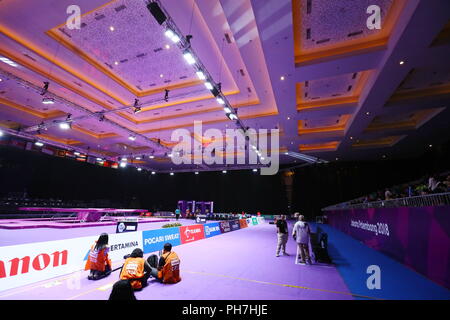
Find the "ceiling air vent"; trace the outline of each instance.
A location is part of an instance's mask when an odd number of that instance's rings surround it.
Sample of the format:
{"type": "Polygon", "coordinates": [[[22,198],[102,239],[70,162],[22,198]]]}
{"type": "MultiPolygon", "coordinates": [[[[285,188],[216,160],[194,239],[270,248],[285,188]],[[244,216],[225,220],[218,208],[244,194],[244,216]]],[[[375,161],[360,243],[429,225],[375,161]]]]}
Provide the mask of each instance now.
{"type": "Polygon", "coordinates": [[[182,108],[178,108],[180,109],[176,109],[175,111],[182,111],[182,108]]]}
{"type": "Polygon", "coordinates": [[[128,61],[128,59],[124,59],[119,61],[121,62],[119,63],[124,63],[128,61]]]}
{"type": "Polygon", "coordinates": [[[231,44],[232,42],[230,36],[229,37],[228,33],[225,33],[224,35],[226,40],[228,44],[231,44]]]}
{"type": "Polygon", "coordinates": [[[307,40],[311,39],[311,30],[309,27],[306,31],[306,39],[309,39],[307,40]]]}
{"type": "Polygon", "coordinates": [[[311,14],[312,10],[312,0],[307,0],[307,14],[311,14]]]}
{"type": "Polygon", "coordinates": [[[170,83],[172,81],[170,80],[165,80],[164,83],[170,83]]]}
{"type": "Polygon", "coordinates": [[[58,30],[65,35],[70,38],[71,38],[71,35],[66,32],[64,28],[59,28],[58,30]]]}
{"type": "Polygon", "coordinates": [[[348,34],[347,37],[352,37],[363,33],[363,32],[361,29],[360,31],[354,32],[348,34]]]}
{"type": "Polygon", "coordinates": [[[155,53],[163,50],[162,48],[157,48],[153,50],[155,53]]]}
{"type": "Polygon", "coordinates": [[[315,42],[317,43],[315,44],[320,44],[325,43],[331,40],[329,39],[331,38],[325,38],[327,39],[323,39],[315,42]]]}
{"type": "Polygon", "coordinates": [[[104,16],[106,15],[102,14],[100,15],[95,16],[95,19],[98,21],[106,17],[104,16]]]}
{"type": "Polygon", "coordinates": [[[352,85],[349,85],[347,89],[347,91],[350,91],[352,89],[352,85]]]}
{"type": "Polygon", "coordinates": [[[82,27],[80,28],[83,28],[87,26],[87,24],[83,22],[82,22],[80,26],[82,27]]]}
{"type": "Polygon", "coordinates": [[[244,69],[240,69],[239,71],[241,75],[241,76],[245,76],[245,74],[243,70],[244,69]]]}
{"type": "Polygon", "coordinates": [[[141,92],[142,90],[142,88],[138,85],[136,85],[136,89],[137,87],[141,92]]]}
{"type": "Polygon", "coordinates": [[[352,79],[355,79],[358,73],[354,73],[352,76],[352,79]]]}
{"type": "Polygon", "coordinates": [[[156,85],[157,84],[153,83],[148,86],[151,87],[152,87],[156,85]]]}
{"type": "Polygon", "coordinates": [[[33,61],[35,61],[37,60],[27,54],[25,53],[24,52],[24,56],[28,58],[33,61]]]}
{"type": "Polygon", "coordinates": [[[139,58],[143,57],[147,55],[146,53],[142,53],[135,56],[138,58],[139,58]]]}
{"type": "Polygon", "coordinates": [[[186,79],[188,77],[186,76],[182,76],[178,78],[180,79],[183,80],[181,79],[186,79]]]}
{"type": "Polygon", "coordinates": [[[127,7],[124,5],[122,5],[113,9],[117,12],[119,12],[125,9],[127,7]]]}
{"type": "Polygon", "coordinates": [[[250,87],[247,87],[248,92],[251,93],[252,91],[250,87]]]}

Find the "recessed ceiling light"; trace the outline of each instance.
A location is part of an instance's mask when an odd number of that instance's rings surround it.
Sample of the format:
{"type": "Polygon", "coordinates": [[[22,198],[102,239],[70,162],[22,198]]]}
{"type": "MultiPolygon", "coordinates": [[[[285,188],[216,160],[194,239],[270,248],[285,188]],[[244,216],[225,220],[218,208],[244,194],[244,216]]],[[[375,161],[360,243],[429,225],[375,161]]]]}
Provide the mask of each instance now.
{"type": "Polygon", "coordinates": [[[353,137],[351,135],[350,139],[353,140],[353,137]]]}
{"type": "Polygon", "coordinates": [[[286,77],[282,76],[281,75],[280,80],[285,80],[285,78],[286,77]]]}
{"type": "Polygon", "coordinates": [[[156,172],[152,171],[151,173],[152,175],[156,174],[156,172]]]}
{"type": "Polygon", "coordinates": [[[41,142],[37,141],[36,143],[35,141],[35,145],[39,147],[42,147],[44,144],[41,142]]]}
{"type": "Polygon", "coordinates": [[[70,129],[70,123],[66,122],[63,122],[59,124],[60,129],[65,130],[66,130],[70,129]]]}
{"type": "Polygon", "coordinates": [[[166,49],[170,49],[170,45],[166,44],[165,47],[166,49]]]}
{"type": "Polygon", "coordinates": [[[290,117],[287,117],[287,120],[290,120],[290,117]]]}
{"type": "Polygon", "coordinates": [[[429,146],[431,149],[432,145],[432,144],[430,144],[429,146]]]}
{"type": "Polygon", "coordinates": [[[142,168],[137,168],[137,171],[142,171],[142,168]]]}
{"type": "Polygon", "coordinates": [[[162,74],[160,74],[160,78],[163,78],[164,75],[162,74]]]}
{"type": "Polygon", "coordinates": [[[222,173],[224,173],[224,174],[228,172],[225,170],[223,170],[222,173]]]}
{"type": "Polygon", "coordinates": [[[151,159],[153,159],[155,157],[152,155],[148,157],[151,159]]]}
{"type": "Polygon", "coordinates": [[[114,64],[117,65],[120,63],[117,61],[115,61],[114,64]]]}
{"type": "Polygon", "coordinates": [[[172,176],[175,174],[172,172],[169,174],[172,176]]]}
{"type": "Polygon", "coordinates": [[[114,31],[116,29],[112,26],[109,27],[110,31],[114,31]]]}
{"type": "Polygon", "coordinates": [[[369,115],[370,113],[371,112],[366,112],[366,115],[369,115]]]}
{"type": "Polygon", "coordinates": [[[141,160],[141,157],[137,157],[134,159],[138,160],[141,160]]]}
{"type": "Polygon", "coordinates": [[[196,175],[200,174],[198,173],[200,172],[195,172],[196,175]]]}
{"type": "Polygon", "coordinates": [[[3,136],[3,131],[0,130],[0,137],[3,136]]]}
{"type": "Polygon", "coordinates": [[[259,171],[256,169],[251,170],[254,172],[255,172],[259,171]]]}
{"type": "Polygon", "coordinates": [[[196,74],[200,80],[202,80],[206,79],[206,78],[203,72],[201,71],[197,71],[196,74]]]}
{"type": "Polygon", "coordinates": [[[403,65],[405,62],[403,60],[398,63],[401,65],[403,65]]]}

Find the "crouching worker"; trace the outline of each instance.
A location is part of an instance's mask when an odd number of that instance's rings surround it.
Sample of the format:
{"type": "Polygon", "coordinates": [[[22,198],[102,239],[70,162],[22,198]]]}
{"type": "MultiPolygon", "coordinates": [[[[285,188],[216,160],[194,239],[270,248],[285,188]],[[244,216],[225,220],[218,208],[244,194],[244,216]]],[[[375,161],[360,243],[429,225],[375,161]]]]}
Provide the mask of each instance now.
{"type": "Polygon", "coordinates": [[[109,249],[108,242],[108,234],[102,233],[99,237],[95,244],[91,247],[85,267],[85,270],[90,270],[90,273],[88,277],[89,280],[98,280],[108,276],[111,272],[111,261],[108,256],[109,249]]]}
{"type": "Polygon", "coordinates": [[[125,256],[126,259],[122,267],[120,275],[120,280],[128,280],[134,290],[138,290],[143,288],[147,286],[147,281],[150,276],[151,268],[147,262],[143,257],[143,252],[140,248],[135,248],[129,256],[125,256]]]}
{"type": "Polygon", "coordinates": [[[170,243],[166,243],[162,254],[158,261],[157,255],[152,255],[148,257],[147,261],[151,267],[151,275],[163,283],[170,284],[178,283],[181,279],[180,274],[180,261],[178,255],[172,251],[172,246],[170,243]]]}

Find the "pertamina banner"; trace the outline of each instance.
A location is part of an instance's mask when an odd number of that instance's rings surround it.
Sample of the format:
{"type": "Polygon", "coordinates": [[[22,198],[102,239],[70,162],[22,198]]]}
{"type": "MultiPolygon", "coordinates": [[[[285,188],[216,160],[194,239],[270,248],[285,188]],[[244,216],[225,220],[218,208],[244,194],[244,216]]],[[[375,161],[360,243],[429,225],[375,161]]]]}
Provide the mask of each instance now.
{"type": "Polygon", "coordinates": [[[180,236],[182,245],[183,244],[188,243],[199,240],[205,238],[204,229],[204,225],[192,225],[188,226],[185,226],[179,227],[180,231],[180,236]]]}

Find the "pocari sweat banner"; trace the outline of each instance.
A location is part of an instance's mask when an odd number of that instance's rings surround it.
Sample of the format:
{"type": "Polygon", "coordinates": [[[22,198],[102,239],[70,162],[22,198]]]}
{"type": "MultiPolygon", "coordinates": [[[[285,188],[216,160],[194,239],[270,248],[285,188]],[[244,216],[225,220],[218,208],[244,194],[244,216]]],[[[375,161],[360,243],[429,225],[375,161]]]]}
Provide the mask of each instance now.
{"type": "Polygon", "coordinates": [[[171,243],[173,247],[181,244],[180,237],[179,227],[175,227],[173,228],[169,228],[143,231],[142,233],[143,241],[144,253],[148,253],[158,251],[163,249],[165,243],[171,243]]]}

